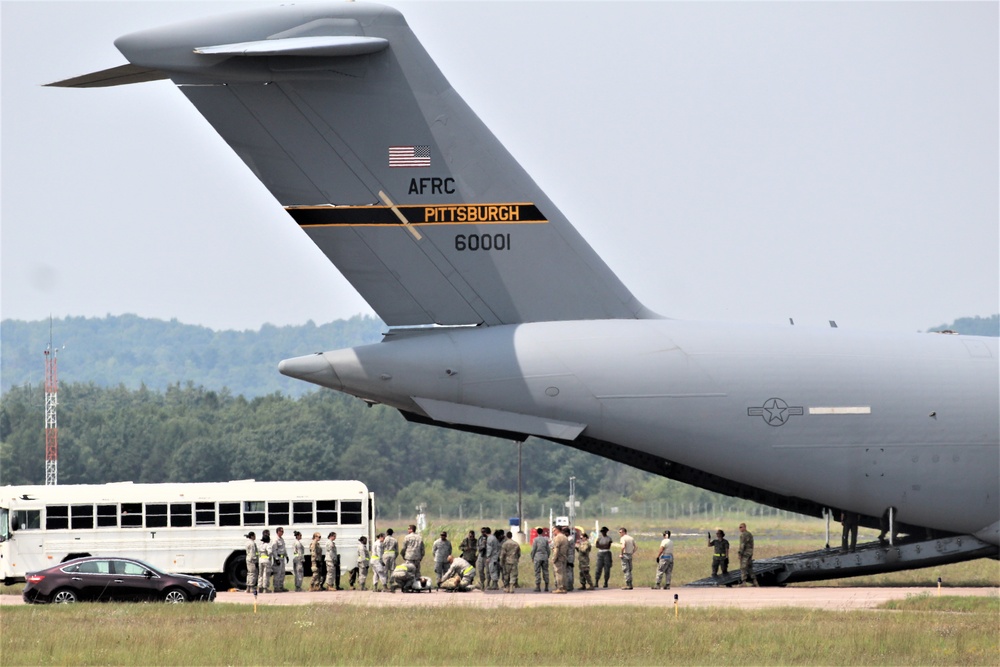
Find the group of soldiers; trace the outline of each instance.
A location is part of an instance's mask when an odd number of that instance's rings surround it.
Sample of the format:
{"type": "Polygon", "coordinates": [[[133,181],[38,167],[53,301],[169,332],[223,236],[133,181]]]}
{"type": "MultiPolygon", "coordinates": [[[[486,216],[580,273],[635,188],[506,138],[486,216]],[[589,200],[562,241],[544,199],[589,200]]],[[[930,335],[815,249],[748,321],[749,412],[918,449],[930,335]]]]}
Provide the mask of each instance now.
{"type": "MultiPolygon", "coordinates": [[[[607,588],[611,570],[613,542],[606,527],[602,527],[593,544],[585,531],[567,526],[555,526],[551,538],[544,527],[538,527],[529,553],[535,576],[535,592],[550,592],[550,566],[554,580],[551,593],[564,594],[575,590],[577,581],[579,590],[596,589],[603,578],[603,587],[607,588]],[[593,553],[597,572],[591,578],[591,559],[593,553]]],[[[498,589],[494,555],[497,551],[488,528],[483,528],[478,543],[479,556],[489,565],[480,570],[480,588],[485,591],[498,589]]],[[[499,556],[505,589],[510,593],[517,587],[517,566],[521,548],[515,543],[506,551],[506,541],[499,546],[499,556]]],[[[620,528],[619,557],[625,581],[624,590],[632,590],[632,564],[637,549],[634,539],[627,534],[627,529],[620,528]]],[[[507,532],[506,537],[510,541],[511,534],[507,532]]]]}
{"type": "MultiPolygon", "coordinates": [[[[745,523],[740,523],[739,528],[740,538],[737,553],[740,563],[740,585],[759,586],[753,571],[754,538],[752,534],[747,528],[745,523]]],[[[708,534],[708,546],[714,549],[712,565],[712,577],[717,578],[728,573],[730,543],[725,537],[725,532],[721,529],[717,529],[715,540],[708,534]]]]}
{"type": "MultiPolygon", "coordinates": [[[[350,572],[349,587],[367,591],[368,570],[372,571],[371,590],[375,592],[416,592],[437,589],[455,592],[501,590],[512,594],[518,586],[518,568],[522,550],[510,531],[482,527],[478,538],[471,529],[459,545],[460,555],[455,556],[446,531],[431,546],[435,582],[421,574],[421,564],[425,556],[425,544],[412,523],[400,543],[391,528],[379,533],[370,546],[366,536],[359,537],[357,548],[357,567],[350,572]]],[[[534,571],[536,592],[550,592],[550,565],[554,575],[552,593],[564,594],[573,590],[578,577],[580,590],[597,588],[603,574],[603,587],[607,588],[611,570],[613,542],[606,527],[602,527],[592,546],[586,531],[556,525],[551,538],[544,527],[538,527],[529,552],[534,571]],[[591,553],[596,560],[596,574],[591,578],[591,553]]],[[[285,576],[289,555],[282,527],[277,527],[273,541],[268,529],[263,529],[259,542],[254,532],[246,534],[247,593],[286,593],[285,576]]],[[[341,571],[336,532],[331,531],[324,542],[319,531],[313,534],[308,550],[313,565],[309,591],[341,590],[341,571]]],[[[665,530],[656,558],[657,573],[653,589],[669,589],[674,565],[671,531],[665,530]]],[[[637,549],[635,541],[622,526],[619,530],[618,554],[624,579],[623,590],[633,590],[632,568],[637,549]]],[[[741,571],[741,584],[757,585],[753,572],[753,536],[741,522],[738,554],[741,571]]],[[[720,528],[714,540],[709,536],[708,546],[713,548],[712,576],[727,575],[730,543],[720,528]]],[[[295,592],[302,592],[306,550],[300,531],[296,531],[290,548],[295,592]]]]}
{"type": "MultiPolygon", "coordinates": [[[[272,542],[269,529],[264,529],[258,542],[254,531],[247,533],[246,554],[246,592],[254,593],[286,592],[285,583],[286,565],[289,559],[288,550],[283,536],[284,532],[283,526],[275,529],[275,537],[272,542]]],[[[295,591],[301,591],[302,587],[305,550],[300,531],[294,531],[294,539],[292,545],[292,559],[295,576],[295,591]]]]}

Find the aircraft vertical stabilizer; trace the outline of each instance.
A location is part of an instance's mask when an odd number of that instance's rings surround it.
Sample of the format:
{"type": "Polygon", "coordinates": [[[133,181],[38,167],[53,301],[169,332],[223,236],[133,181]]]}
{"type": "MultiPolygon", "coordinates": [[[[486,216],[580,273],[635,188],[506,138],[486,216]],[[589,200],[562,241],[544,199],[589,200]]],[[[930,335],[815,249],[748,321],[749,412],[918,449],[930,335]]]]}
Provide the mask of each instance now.
{"type": "MultiPolygon", "coordinates": [[[[541,321],[656,317],[638,302],[452,88],[395,9],[362,3],[292,5],[149,30],[121,37],[115,45],[146,78],[169,76],[388,325],[494,325],[541,321]]],[[[117,79],[111,75],[79,77],[62,85],[82,85],[97,78],[106,86],[117,79]]]]}

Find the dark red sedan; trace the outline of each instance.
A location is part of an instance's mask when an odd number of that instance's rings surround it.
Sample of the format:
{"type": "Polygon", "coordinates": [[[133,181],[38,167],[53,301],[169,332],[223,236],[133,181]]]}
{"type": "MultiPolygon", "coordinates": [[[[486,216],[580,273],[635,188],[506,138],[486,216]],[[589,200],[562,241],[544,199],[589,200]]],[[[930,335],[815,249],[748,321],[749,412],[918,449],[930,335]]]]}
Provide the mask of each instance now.
{"type": "Polygon", "coordinates": [[[165,573],[143,561],[124,558],[86,557],[68,561],[48,569],[27,573],[22,596],[26,603],[68,603],[80,601],[162,601],[176,603],[199,600],[212,601],[217,596],[214,584],[202,578],[188,575],[165,573]]]}

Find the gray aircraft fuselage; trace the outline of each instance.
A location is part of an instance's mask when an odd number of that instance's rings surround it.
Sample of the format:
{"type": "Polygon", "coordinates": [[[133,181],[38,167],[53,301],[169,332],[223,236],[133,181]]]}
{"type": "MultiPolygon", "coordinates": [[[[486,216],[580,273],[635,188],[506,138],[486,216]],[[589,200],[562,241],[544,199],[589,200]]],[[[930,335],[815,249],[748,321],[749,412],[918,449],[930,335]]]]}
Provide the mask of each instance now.
{"type": "Polygon", "coordinates": [[[998,428],[997,339],[935,334],[892,335],[854,332],[838,328],[740,326],[667,320],[611,320],[536,323],[484,328],[437,329],[373,345],[286,360],[280,365],[283,373],[445,423],[507,429],[568,442],[581,434],[772,493],[876,517],[892,506],[901,523],[955,533],[969,533],[997,545],[998,499],[998,428]]]}

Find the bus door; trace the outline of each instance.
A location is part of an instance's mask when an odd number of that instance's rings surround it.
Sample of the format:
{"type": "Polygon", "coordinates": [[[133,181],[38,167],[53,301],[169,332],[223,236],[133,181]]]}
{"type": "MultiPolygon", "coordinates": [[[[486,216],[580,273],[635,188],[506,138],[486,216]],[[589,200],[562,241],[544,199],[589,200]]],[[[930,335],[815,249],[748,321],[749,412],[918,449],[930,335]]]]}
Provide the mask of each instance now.
{"type": "Polygon", "coordinates": [[[26,510],[13,508],[0,508],[0,568],[3,580],[14,579],[23,579],[25,572],[40,569],[48,565],[44,558],[44,541],[41,526],[41,509],[26,510]]]}

